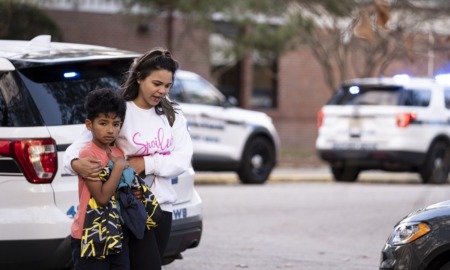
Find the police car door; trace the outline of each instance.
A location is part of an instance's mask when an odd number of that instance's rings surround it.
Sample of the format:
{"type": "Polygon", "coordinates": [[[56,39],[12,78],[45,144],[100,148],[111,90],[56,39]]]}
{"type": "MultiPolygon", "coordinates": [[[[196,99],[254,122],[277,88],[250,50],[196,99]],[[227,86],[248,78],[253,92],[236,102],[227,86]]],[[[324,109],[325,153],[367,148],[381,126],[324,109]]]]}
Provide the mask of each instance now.
{"type": "Polygon", "coordinates": [[[171,90],[171,98],[180,103],[184,114],[188,121],[191,136],[194,146],[194,155],[205,157],[216,158],[219,156],[226,156],[228,152],[235,152],[230,146],[229,140],[230,134],[227,130],[227,120],[226,108],[221,106],[226,98],[213,86],[205,80],[196,74],[185,72],[180,72],[171,90]]]}

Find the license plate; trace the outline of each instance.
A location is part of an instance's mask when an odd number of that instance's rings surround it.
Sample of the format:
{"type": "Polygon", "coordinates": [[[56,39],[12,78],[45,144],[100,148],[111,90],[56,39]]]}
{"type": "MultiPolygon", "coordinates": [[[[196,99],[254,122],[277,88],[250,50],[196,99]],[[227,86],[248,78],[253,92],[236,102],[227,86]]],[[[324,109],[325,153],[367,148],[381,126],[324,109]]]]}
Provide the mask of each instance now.
{"type": "Polygon", "coordinates": [[[333,143],[333,147],[334,149],[351,150],[376,150],[377,148],[376,144],[374,143],[370,143],[352,142],[348,142],[346,143],[333,143]]]}

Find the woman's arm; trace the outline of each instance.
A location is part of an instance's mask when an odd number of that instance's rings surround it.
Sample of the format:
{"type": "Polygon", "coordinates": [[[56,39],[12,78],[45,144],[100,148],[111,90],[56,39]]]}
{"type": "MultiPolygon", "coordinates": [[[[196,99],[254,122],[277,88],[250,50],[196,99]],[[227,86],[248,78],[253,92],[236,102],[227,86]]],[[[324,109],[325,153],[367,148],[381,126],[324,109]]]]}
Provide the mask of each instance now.
{"type": "Polygon", "coordinates": [[[73,169],[77,174],[82,176],[84,179],[92,181],[99,180],[99,175],[103,168],[102,168],[101,164],[101,160],[91,157],[83,157],[85,158],[76,159],[72,160],[71,164],[73,169]]]}
{"type": "Polygon", "coordinates": [[[98,179],[98,175],[101,170],[101,163],[97,159],[90,157],[86,157],[79,160],[79,152],[88,142],[92,140],[92,133],[84,127],[83,132],[77,138],[66,150],[63,157],[63,164],[66,171],[72,174],[76,174],[80,175],[84,178],[92,180],[98,179]]]}
{"type": "Polygon", "coordinates": [[[176,119],[171,129],[174,143],[174,150],[169,154],[157,154],[143,157],[139,157],[140,161],[135,162],[131,160],[130,161],[131,166],[136,169],[137,172],[143,171],[143,168],[145,167],[145,175],[152,174],[169,178],[178,176],[191,167],[191,164],[193,152],[193,147],[191,138],[188,129],[187,121],[181,111],[176,112],[176,119]],[[142,166],[143,162],[146,166],[142,166]]]}

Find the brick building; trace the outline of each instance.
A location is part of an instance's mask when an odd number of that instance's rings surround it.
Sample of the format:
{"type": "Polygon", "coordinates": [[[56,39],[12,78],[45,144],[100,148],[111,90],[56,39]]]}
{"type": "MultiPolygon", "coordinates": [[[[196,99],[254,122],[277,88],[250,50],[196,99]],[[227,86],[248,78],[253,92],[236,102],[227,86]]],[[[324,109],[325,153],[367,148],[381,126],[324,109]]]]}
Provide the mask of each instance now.
{"type": "MultiPolygon", "coordinates": [[[[257,108],[272,117],[281,138],[281,148],[287,151],[306,151],[313,152],[317,134],[316,121],[316,116],[321,107],[331,96],[331,91],[324,82],[320,65],[314,58],[308,47],[304,46],[286,53],[278,58],[277,69],[278,73],[276,90],[277,98],[277,106],[273,108],[257,108]]],[[[167,34],[164,18],[158,19],[150,25],[140,27],[111,10],[95,11],[97,9],[85,10],[78,8],[52,8],[45,9],[48,14],[58,25],[63,33],[64,41],[69,42],[84,43],[110,46],[139,52],[143,52],[155,46],[166,47],[167,34]]],[[[175,21],[173,35],[174,45],[172,49],[173,54],[184,69],[196,72],[218,85],[211,75],[211,62],[209,48],[209,34],[198,30],[186,29],[182,20],[179,18],[175,21]]],[[[418,59],[413,67],[410,63],[397,63],[391,66],[389,70],[391,74],[404,71],[406,65],[411,74],[423,76],[427,74],[427,61],[418,59]]],[[[433,63],[437,66],[443,65],[444,59],[438,59],[441,63],[433,63]]]]}

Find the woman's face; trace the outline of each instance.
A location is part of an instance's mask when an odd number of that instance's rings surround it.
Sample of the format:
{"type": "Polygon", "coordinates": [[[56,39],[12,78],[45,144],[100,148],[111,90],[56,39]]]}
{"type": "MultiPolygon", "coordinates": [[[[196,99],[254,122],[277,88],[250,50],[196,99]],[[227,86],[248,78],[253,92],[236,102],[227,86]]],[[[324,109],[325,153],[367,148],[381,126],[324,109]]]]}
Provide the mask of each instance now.
{"type": "Polygon", "coordinates": [[[155,106],[168,94],[169,90],[172,85],[173,81],[173,73],[167,70],[157,70],[152,72],[145,78],[137,81],[139,85],[139,92],[137,97],[134,101],[137,106],[143,109],[149,109],[155,106]]]}

